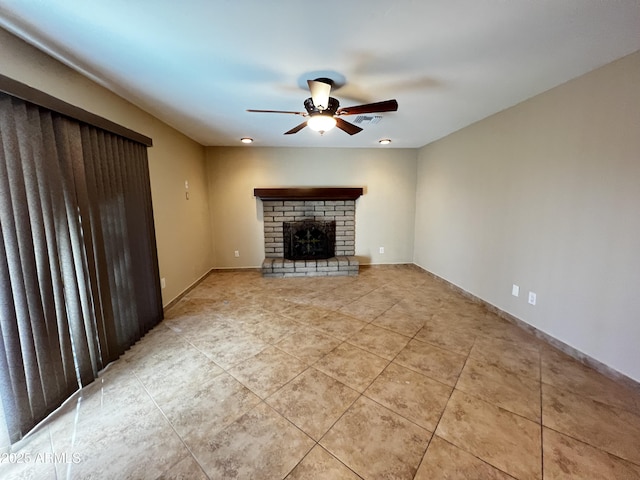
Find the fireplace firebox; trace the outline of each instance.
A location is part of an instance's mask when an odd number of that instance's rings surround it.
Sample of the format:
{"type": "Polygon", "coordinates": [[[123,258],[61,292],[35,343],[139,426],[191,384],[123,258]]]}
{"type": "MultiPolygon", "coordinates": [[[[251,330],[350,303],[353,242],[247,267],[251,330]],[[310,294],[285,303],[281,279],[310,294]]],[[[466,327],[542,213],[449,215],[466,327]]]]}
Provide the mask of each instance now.
{"type": "Polygon", "coordinates": [[[283,222],[284,258],[291,260],[308,260],[327,259],[335,256],[335,245],[336,221],[325,221],[305,220],[294,222],[283,222]]]}

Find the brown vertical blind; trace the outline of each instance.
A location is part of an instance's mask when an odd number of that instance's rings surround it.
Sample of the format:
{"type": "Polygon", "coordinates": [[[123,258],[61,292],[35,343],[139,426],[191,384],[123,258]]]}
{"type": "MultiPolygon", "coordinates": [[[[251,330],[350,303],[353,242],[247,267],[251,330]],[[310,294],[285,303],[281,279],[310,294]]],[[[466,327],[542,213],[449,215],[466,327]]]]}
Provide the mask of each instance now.
{"type": "Polygon", "coordinates": [[[162,311],[146,146],[0,92],[0,334],[0,397],[6,432],[11,442],[15,442],[79,388],[91,382],[102,368],[115,359],[162,319],[162,311]]]}

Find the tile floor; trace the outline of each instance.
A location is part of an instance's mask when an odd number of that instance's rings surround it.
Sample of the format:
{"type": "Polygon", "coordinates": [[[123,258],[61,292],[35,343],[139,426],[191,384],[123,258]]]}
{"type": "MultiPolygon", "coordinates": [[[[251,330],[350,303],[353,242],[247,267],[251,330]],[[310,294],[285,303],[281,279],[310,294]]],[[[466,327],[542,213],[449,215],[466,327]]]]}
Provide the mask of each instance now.
{"type": "Polygon", "coordinates": [[[640,395],[596,373],[476,305],[412,266],[364,267],[358,277],[328,278],[263,279],[258,272],[213,273],[167,313],[168,318],[74,398],[15,448],[28,462],[0,465],[0,478],[75,479],[476,479],[640,479],[640,395]]]}

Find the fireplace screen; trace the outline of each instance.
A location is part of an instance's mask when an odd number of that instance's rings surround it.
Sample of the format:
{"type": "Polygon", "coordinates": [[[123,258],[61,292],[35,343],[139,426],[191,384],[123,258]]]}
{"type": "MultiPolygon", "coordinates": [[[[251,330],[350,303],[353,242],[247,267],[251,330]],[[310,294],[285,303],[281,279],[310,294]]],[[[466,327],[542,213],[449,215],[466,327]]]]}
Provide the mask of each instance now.
{"type": "Polygon", "coordinates": [[[291,260],[304,260],[325,259],[330,258],[335,256],[335,221],[316,221],[307,220],[295,222],[283,222],[284,258],[291,260]]]}

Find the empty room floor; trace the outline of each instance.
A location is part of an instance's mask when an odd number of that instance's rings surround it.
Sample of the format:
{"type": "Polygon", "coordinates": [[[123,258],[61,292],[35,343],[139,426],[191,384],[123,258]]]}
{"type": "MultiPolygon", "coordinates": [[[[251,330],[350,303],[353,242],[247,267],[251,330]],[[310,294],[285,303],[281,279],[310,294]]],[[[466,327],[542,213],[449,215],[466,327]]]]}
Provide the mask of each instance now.
{"type": "Polygon", "coordinates": [[[77,479],[415,479],[640,479],[640,394],[591,370],[487,310],[412,265],[362,268],[358,277],[264,279],[256,271],[212,273],[168,312],[164,321],[15,447],[12,463],[0,463],[0,478],[77,479]]]}

